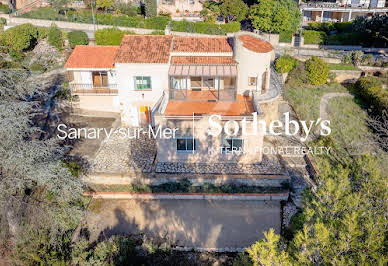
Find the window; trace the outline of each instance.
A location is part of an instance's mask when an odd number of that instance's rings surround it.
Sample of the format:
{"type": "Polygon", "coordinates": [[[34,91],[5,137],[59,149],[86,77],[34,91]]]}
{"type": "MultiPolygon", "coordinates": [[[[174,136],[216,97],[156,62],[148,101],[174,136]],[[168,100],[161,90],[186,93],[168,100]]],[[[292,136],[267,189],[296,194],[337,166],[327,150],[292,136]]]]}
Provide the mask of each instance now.
{"type": "Polygon", "coordinates": [[[180,152],[191,152],[196,150],[196,141],[194,138],[194,144],[193,142],[193,138],[186,137],[188,138],[178,138],[177,141],[177,151],[180,152]]]}
{"type": "Polygon", "coordinates": [[[93,86],[96,87],[107,87],[108,85],[108,79],[107,72],[92,72],[93,86]]]}
{"type": "Polygon", "coordinates": [[[225,154],[235,154],[235,153],[239,154],[243,152],[243,140],[238,138],[225,138],[224,140],[223,138],[222,149],[222,153],[225,154]]]}
{"type": "Polygon", "coordinates": [[[215,80],[214,78],[210,78],[204,77],[203,80],[203,87],[206,89],[214,89],[215,87],[215,80]]]}
{"type": "Polygon", "coordinates": [[[248,85],[251,86],[256,86],[257,82],[257,78],[255,77],[249,77],[248,80],[248,85]]]}
{"type": "Polygon", "coordinates": [[[151,90],[151,77],[140,76],[136,76],[138,77],[135,77],[135,90],[151,90]]]}

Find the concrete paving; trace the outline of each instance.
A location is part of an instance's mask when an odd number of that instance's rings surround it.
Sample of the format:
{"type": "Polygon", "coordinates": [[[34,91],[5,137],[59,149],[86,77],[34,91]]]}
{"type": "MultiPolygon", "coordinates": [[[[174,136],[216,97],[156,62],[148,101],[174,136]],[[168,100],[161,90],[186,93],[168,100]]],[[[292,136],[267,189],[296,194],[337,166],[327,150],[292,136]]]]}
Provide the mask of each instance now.
{"type": "Polygon", "coordinates": [[[217,200],[112,200],[99,200],[93,203],[91,209],[95,213],[89,213],[86,218],[92,242],[100,237],[107,237],[118,234],[127,234],[144,232],[146,236],[155,237],[166,237],[178,246],[194,248],[242,248],[247,247],[263,237],[263,233],[273,227],[278,234],[281,225],[280,202],[272,201],[243,201],[233,200],[227,201],[217,200]]]}

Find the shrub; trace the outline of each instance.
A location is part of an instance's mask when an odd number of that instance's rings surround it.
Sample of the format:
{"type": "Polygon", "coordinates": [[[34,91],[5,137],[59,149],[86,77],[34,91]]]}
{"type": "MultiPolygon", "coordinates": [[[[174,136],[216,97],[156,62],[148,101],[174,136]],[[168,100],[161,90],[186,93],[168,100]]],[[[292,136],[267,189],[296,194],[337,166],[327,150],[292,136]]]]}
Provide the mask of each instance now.
{"type": "Polygon", "coordinates": [[[7,20],[5,18],[1,17],[0,18],[0,27],[2,27],[6,25],[7,25],[7,20]]]}
{"type": "Polygon", "coordinates": [[[63,44],[63,40],[62,31],[54,24],[52,24],[49,30],[48,35],[48,40],[49,44],[55,47],[60,50],[62,49],[63,44]]]}
{"type": "Polygon", "coordinates": [[[5,44],[16,51],[23,51],[33,49],[36,44],[38,40],[39,34],[37,27],[33,26],[34,25],[27,23],[29,24],[24,24],[13,27],[5,31],[4,40],[5,44]]]}
{"type": "Polygon", "coordinates": [[[289,31],[284,31],[279,33],[279,42],[286,43],[290,43],[292,42],[292,38],[294,34],[293,32],[289,31]]]}
{"type": "Polygon", "coordinates": [[[131,16],[136,16],[138,13],[138,8],[135,6],[131,4],[125,3],[118,1],[116,1],[114,5],[115,10],[119,13],[124,15],[131,16]]]}
{"type": "Polygon", "coordinates": [[[380,80],[376,77],[367,76],[369,77],[363,77],[359,78],[355,85],[355,93],[363,99],[371,108],[374,112],[382,114],[383,110],[388,110],[388,92],[382,88],[382,84],[380,80]]]}
{"type": "Polygon", "coordinates": [[[286,83],[288,88],[292,88],[303,87],[308,83],[308,76],[305,65],[305,62],[299,61],[298,61],[296,66],[289,72],[286,83]]]}
{"type": "Polygon", "coordinates": [[[329,68],[326,62],[322,59],[318,57],[312,56],[312,58],[306,61],[306,65],[305,63],[307,73],[308,81],[310,84],[315,85],[322,85],[326,83],[328,78],[329,72],[329,68]]]}
{"type": "Polygon", "coordinates": [[[96,30],[95,35],[95,40],[97,45],[120,45],[123,37],[126,34],[135,34],[134,32],[128,31],[123,31],[117,28],[108,28],[104,29],[96,30]]]}
{"type": "Polygon", "coordinates": [[[1,4],[0,2],[0,13],[10,14],[11,13],[11,9],[7,6],[9,5],[1,4]]]}
{"type": "Polygon", "coordinates": [[[145,7],[145,13],[146,17],[152,18],[150,17],[156,17],[157,15],[157,7],[156,0],[146,0],[144,1],[145,7]]]}
{"type": "Polygon", "coordinates": [[[163,31],[155,31],[151,32],[151,35],[165,35],[165,32],[163,31]]]}
{"type": "Polygon", "coordinates": [[[37,63],[35,63],[33,64],[28,68],[32,71],[35,72],[44,72],[45,70],[45,68],[41,65],[37,63]]]}
{"type": "Polygon", "coordinates": [[[361,45],[366,44],[369,42],[367,40],[368,38],[366,34],[357,32],[343,32],[345,33],[341,33],[330,35],[326,38],[326,40],[327,44],[332,45],[361,45]]]}
{"type": "Polygon", "coordinates": [[[291,71],[297,64],[298,60],[293,57],[289,55],[282,55],[276,60],[275,67],[276,71],[280,73],[287,73],[291,71]]]}
{"type": "Polygon", "coordinates": [[[112,0],[97,0],[96,3],[96,7],[101,9],[106,10],[112,7],[114,3],[114,1],[112,0]]]}
{"type": "Polygon", "coordinates": [[[325,32],[321,31],[308,30],[304,30],[302,33],[302,34],[304,38],[304,44],[323,44],[327,36],[325,32]]]}
{"type": "Polygon", "coordinates": [[[171,21],[171,28],[173,31],[182,32],[201,33],[205,34],[224,35],[229,32],[238,32],[240,29],[240,23],[238,22],[232,22],[225,24],[220,25],[216,24],[213,24],[205,22],[189,22],[185,20],[181,20],[183,21],[171,21]]]}
{"type": "Polygon", "coordinates": [[[360,64],[363,58],[364,54],[362,51],[350,51],[346,53],[342,59],[342,61],[346,64],[352,64],[356,66],[360,64]]]}
{"type": "Polygon", "coordinates": [[[82,31],[80,31],[76,30],[78,31],[73,31],[69,33],[68,32],[68,37],[69,43],[71,48],[73,48],[77,45],[88,45],[89,41],[88,37],[86,33],[82,31]]]}

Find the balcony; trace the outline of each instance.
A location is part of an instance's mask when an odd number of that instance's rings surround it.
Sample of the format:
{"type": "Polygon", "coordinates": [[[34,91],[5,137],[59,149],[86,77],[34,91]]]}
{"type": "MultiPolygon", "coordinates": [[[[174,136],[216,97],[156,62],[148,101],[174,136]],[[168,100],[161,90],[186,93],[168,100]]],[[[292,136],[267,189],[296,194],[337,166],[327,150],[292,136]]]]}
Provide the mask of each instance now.
{"type": "Polygon", "coordinates": [[[117,84],[111,84],[107,85],[99,86],[92,84],[71,83],[69,84],[72,94],[77,95],[118,95],[118,93],[117,84]]]}

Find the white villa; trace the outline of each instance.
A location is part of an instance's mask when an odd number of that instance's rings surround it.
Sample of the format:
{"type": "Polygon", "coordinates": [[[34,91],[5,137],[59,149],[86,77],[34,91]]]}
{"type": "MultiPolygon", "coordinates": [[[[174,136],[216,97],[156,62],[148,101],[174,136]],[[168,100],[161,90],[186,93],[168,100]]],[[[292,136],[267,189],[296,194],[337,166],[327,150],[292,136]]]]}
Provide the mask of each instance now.
{"type": "Polygon", "coordinates": [[[233,120],[239,123],[244,119],[251,121],[253,117],[252,113],[257,112],[259,117],[265,117],[257,98],[266,94],[270,86],[271,62],[274,58],[274,52],[271,44],[249,33],[240,33],[230,37],[187,37],[167,35],[162,36],[144,35],[125,35],[120,46],[77,46],[66,63],[72,94],[79,96],[79,108],[91,111],[120,112],[122,125],[137,127],[147,125],[160,126],[172,128],[179,127],[176,139],[157,139],[158,152],[157,157],[158,162],[202,162],[211,163],[219,160],[246,163],[260,162],[262,158],[260,148],[263,144],[263,136],[262,132],[255,136],[243,136],[240,129],[233,137],[228,137],[223,134],[217,137],[207,135],[209,116],[215,114],[222,116],[220,123],[224,124],[228,120],[233,120]],[[237,149],[240,153],[228,152],[237,149]]]}

